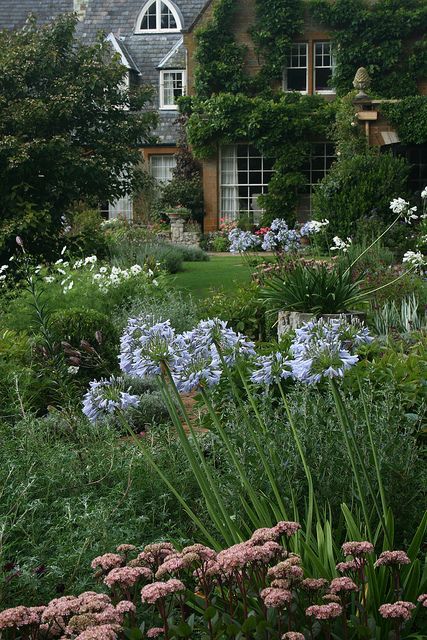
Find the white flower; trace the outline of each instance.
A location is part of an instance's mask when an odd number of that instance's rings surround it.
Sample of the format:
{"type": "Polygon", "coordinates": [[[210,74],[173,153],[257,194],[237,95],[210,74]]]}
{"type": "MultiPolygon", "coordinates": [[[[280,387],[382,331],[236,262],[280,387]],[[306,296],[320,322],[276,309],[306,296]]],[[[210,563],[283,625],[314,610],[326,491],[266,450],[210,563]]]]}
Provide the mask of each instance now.
{"type": "Polygon", "coordinates": [[[76,261],[73,266],[74,269],[78,269],[82,267],[83,265],[83,261],[84,260],[80,259],[76,261]]]}
{"type": "Polygon", "coordinates": [[[2,273],[8,269],[9,267],[10,266],[5,264],[0,267],[0,273],[2,273]]]}
{"type": "Polygon", "coordinates": [[[352,240],[348,237],[346,241],[343,240],[337,236],[333,237],[334,246],[331,247],[331,251],[341,251],[344,253],[346,253],[352,244],[352,240]]]}
{"type": "Polygon", "coordinates": [[[423,199],[427,199],[427,185],[421,193],[421,198],[423,199]]]}
{"type": "Polygon", "coordinates": [[[49,283],[53,283],[55,281],[55,277],[53,276],[45,276],[44,279],[45,282],[51,284],[49,283]]]}
{"type": "Polygon", "coordinates": [[[408,251],[404,254],[402,262],[407,264],[411,267],[418,271],[422,272],[427,265],[427,260],[420,251],[416,252],[412,251],[408,251]]]}
{"type": "Polygon", "coordinates": [[[158,281],[154,279],[152,282],[152,284],[156,287],[158,287],[158,283],[159,285],[158,281]]]}
{"type": "Polygon", "coordinates": [[[61,258],[59,259],[53,264],[58,265],[59,265],[63,263],[63,259],[61,258]]]}
{"type": "Polygon", "coordinates": [[[6,280],[6,275],[0,275],[0,281],[2,281],[6,280]]]}
{"type": "Polygon", "coordinates": [[[138,275],[142,272],[142,268],[140,265],[136,264],[130,268],[132,275],[138,275]]]}
{"type": "Polygon", "coordinates": [[[100,267],[99,272],[100,273],[102,274],[107,272],[108,271],[107,267],[103,266],[104,267],[100,267]]]}
{"type": "Polygon", "coordinates": [[[59,268],[56,270],[62,275],[66,275],[66,273],[63,269],[59,268]]]}
{"type": "Polygon", "coordinates": [[[65,252],[67,248],[68,247],[64,246],[61,251],[61,254],[59,255],[64,255],[65,252]]]}
{"type": "Polygon", "coordinates": [[[103,278],[102,274],[101,273],[97,273],[93,275],[93,281],[99,280],[103,278]]]}
{"type": "Polygon", "coordinates": [[[390,208],[396,215],[400,214],[404,211],[409,207],[409,202],[405,201],[404,199],[399,197],[400,198],[393,199],[390,203],[390,208]]]}
{"type": "Polygon", "coordinates": [[[93,265],[94,264],[97,262],[97,258],[96,255],[91,255],[93,256],[87,256],[84,260],[84,265],[91,264],[93,265]]]}
{"type": "Polygon", "coordinates": [[[79,367],[77,366],[69,366],[67,370],[70,375],[76,375],[79,371],[79,367]]]}

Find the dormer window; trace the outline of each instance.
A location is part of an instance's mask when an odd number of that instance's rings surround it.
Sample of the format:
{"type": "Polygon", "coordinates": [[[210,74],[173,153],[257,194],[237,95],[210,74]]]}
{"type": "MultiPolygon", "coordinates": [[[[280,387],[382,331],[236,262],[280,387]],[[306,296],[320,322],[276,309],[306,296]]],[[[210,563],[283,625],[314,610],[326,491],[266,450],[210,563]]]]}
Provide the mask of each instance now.
{"type": "Polygon", "coordinates": [[[182,24],[176,7],[168,0],[150,0],[143,8],[138,18],[136,29],[136,33],[179,32],[182,28],[182,24]]]}
{"type": "Polygon", "coordinates": [[[167,110],[177,110],[178,108],[177,103],[179,98],[185,95],[185,71],[181,70],[162,70],[160,73],[160,108],[167,110]]]}

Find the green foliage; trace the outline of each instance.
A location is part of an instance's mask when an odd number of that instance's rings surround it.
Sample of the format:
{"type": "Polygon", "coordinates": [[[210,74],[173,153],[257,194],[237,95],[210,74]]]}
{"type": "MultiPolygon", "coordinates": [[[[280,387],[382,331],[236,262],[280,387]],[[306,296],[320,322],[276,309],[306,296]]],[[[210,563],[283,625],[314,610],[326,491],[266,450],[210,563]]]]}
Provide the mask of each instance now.
{"type": "Polygon", "coordinates": [[[424,310],[421,309],[420,304],[414,294],[402,299],[399,307],[394,300],[388,301],[380,308],[374,311],[372,320],[372,324],[377,334],[383,336],[387,336],[393,333],[409,333],[413,331],[418,331],[422,329],[427,329],[427,316],[424,310]]]}
{"type": "Polygon", "coordinates": [[[424,79],[427,75],[427,51],[425,37],[427,26],[427,7],[424,0],[379,0],[373,3],[366,0],[338,0],[332,3],[327,0],[310,0],[309,7],[314,19],[331,31],[336,53],[336,68],[334,76],[334,85],[338,93],[344,95],[350,91],[356,70],[363,66],[367,69],[372,79],[372,92],[381,97],[390,98],[401,98],[418,93],[417,80],[424,79]]]}
{"type": "Polygon", "coordinates": [[[174,176],[171,181],[162,188],[161,199],[161,205],[164,207],[172,207],[181,205],[190,211],[193,220],[203,220],[203,206],[204,204],[203,189],[200,176],[196,176],[185,180],[179,177],[174,176]]]}
{"type": "Polygon", "coordinates": [[[149,242],[139,243],[137,242],[131,243],[125,236],[120,241],[110,246],[110,253],[112,261],[117,265],[122,267],[134,264],[146,264],[153,267],[158,264],[169,273],[174,274],[182,270],[182,265],[184,258],[184,254],[179,247],[174,245],[163,242],[149,242]]]}
{"type": "Polygon", "coordinates": [[[361,288],[361,277],[354,278],[350,270],[345,270],[340,266],[333,268],[328,264],[323,263],[312,267],[298,265],[282,277],[274,276],[266,281],[264,286],[260,291],[260,297],[265,303],[269,313],[274,314],[280,311],[295,311],[303,313],[312,313],[316,315],[345,313],[354,309],[363,299],[361,288]]]}
{"type": "MultiPolygon", "coordinates": [[[[118,438],[116,427],[104,422],[99,428],[77,419],[69,420],[58,412],[40,420],[27,419],[18,423],[12,428],[0,423],[0,485],[9,487],[0,504],[0,522],[2,534],[0,553],[0,608],[22,604],[40,604],[59,594],[77,593],[96,586],[89,565],[94,557],[126,541],[139,545],[162,539],[167,534],[185,543],[193,538],[193,530],[182,510],[148,469],[141,454],[127,438],[118,438]]],[[[197,502],[198,494],[175,438],[164,426],[151,432],[154,457],[167,472],[182,494],[197,502]]]]}
{"type": "Polygon", "coordinates": [[[102,224],[104,221],[98,209],[77,210],[71,214],[70,227],[65,236],[64,240],[70,253],[77,255],[78,254],[85,256],[94,254],[100,259],[105,257],[107,250],[107,243],[105,235],[102,229],[102,224]]]}
{"type": "Polygon", "coordinates": [[[237,6],[234,0],[215,0],[212,19],[205,25],[199,28],[196,33],[197,47],[195,57],[197,64],[195,76],[196,91],[198,96],[202,98],[207,98],[214,94],[228,91],[232,93],[239,92],[246,89],[248,81],[243,71],[244,63],[245,47],[235,42],[233,31],[233,19],[237,6]]]}
{"type": "Polygon", "coordinates": [[[360,220],[372,218],[378,218],[381,222],[390,224],[393,220],[393,215],[389,207],[390,199],[394,197],[404,197],[407,192],[407,181],[409,173],[409,164],[403,159],[394,157],[389,153],[379,154],[374,151],[345,158],[334,163],[328,174],[319,185],[313,194],[313,209],[315,213],[315,218],[319,220],[326,218],[330,221],[329,234],[344,237],[353,236],[357,231],[360,220]]]}
{"type": "Polygon", "coordinates": [[[427,144],[427,96],[412,96],[404,99],[396,103],[389,104],[385,103],[381,105],[381,111],[389,122],[398,132],[401,142],[405,144],[427,144]]]}
{"type": "Polygon", "coordinates": [[[309,141],[318,138],[324,139],[333,120],[333,110],[320,96],[304,96],[295,93],[278,95],[271,98],[256,97],[251,98],[242,94],[235,95],[224,93],[205,100],[195,99],[192,104],[192,112],[188,121],[188,138],[197,157],[206,158],[216,152],[218,144],[230,144],[239,139],[253,145],[267,157],[276,158],[268,195],[262,197],[261,201],[267,212],[267,216],[272,219],[276,217],[285,218],[291,225],[295,220],[295,208],[299,198],[297,189],[304,184],[305,179],[300,169],[309,155],[311,147],[309,141]]]}
{"type": "Polygon", "coordinates": [[[286,64],[290,46],[296,37],[302,33],[304,14],[304,3],[300,0],[263,0],[256,0],[257,19],[255,26],[251,31],[251,35],[258,53],[261,57],[263,64],[258,81],[263,82],[282,79],[283,70],[286,64]]]}
{"type": "MultiPolygon", "coordinates": [[[[111,45],[101,40],[90,46],[81,45],[75,38],[76,17],[65,16],[45,26],[39,26],[32,20],[20,30],[2,30],[0,35],[0,135],[2,142],[0,153],[0,226],[7,229],[6,236],[20,232],[29,248],[46,250],[38,243],[47,236],[55,238],[61,225],[61,218],[76,201],[92,202],[96,206],[99,201],[114,200],[137,185],[139,175],[136,168],[141,159],[135,141],[148,141],[156,118],[153,112],[142,110],[152,92],[146,89],[126,93],[121,89],[124,69],[117,56],[111,56],[111,45]],[[22,223],[23,213],[28,220],[30,210],[45,218],[37,224],[22,223]],[[131,118],[128,109],[136,111],[131,118]]],[[[0,254],[5,255],[9,248],[3,230],[0,247],[0,254]]]]}
{"type": "MultiPolygon", "coordinates": [[[[101,375],[107,375],[118,372],[119,333],[114,325],[106,315],[95,310],[84,308],[73,308],[55,312],[51,315],[49,328],[53,340],[58,344],[65,341],[78,351],[85,355],[85,350],[81,344],[83,340],[96,350],[95,357],[90,358],[85,373],[86,382],[88,377],[92,379],[101,375]]],[[[82,366],[85,370],[85,359],[81,358],[82,366]]],[[[91,356],[90,352],[86,351],[86,355],[91,356]]]]}

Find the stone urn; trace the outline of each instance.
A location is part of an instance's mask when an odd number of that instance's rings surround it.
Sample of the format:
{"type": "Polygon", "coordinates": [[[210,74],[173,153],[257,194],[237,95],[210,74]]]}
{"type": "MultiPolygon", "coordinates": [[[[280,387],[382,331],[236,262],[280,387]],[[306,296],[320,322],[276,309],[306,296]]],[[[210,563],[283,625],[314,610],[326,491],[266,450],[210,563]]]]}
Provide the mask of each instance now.
{"type": "Polygon", "coordinates": [[[352,311],[339,314],[323,314],[319,317],[312,313],[308,313],[288,311],[280,311],[278,315],[278,337],[279,339],[288,332],[296,329],[302,326],[303,324],[319,318],[321,318],[327,321],[330,320],[344,318],[348,323],[356,319],[361,322],[366,321],[366,315],[364,312],[352,311]]]}

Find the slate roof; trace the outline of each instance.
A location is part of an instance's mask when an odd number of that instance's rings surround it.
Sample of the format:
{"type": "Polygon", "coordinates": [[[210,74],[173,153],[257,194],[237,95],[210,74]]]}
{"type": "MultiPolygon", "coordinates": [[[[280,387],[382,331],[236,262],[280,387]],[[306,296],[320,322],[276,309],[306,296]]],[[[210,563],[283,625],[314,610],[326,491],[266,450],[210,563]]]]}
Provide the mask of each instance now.
{"type": "Polygon", "coordinates": [[[10,29],[23,26],[29,14],[35,14],[40,22],[47,22],[53,18],[61,14],[73,11],[73,0],[0,0],[0,29],[10,29]]]}

